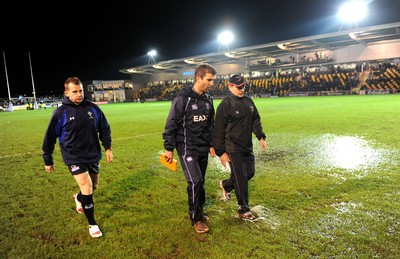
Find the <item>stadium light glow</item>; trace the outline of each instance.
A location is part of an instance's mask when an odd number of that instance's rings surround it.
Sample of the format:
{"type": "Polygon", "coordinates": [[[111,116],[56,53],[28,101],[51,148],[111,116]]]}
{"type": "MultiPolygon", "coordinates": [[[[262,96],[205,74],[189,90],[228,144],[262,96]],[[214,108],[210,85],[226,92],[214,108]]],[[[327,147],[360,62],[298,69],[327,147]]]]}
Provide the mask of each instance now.
{"type": "Polygon", "coordinates": [[[218,39],[221,44],[226,44],[224,45],[230,44],[233,40],[233,34],[229,31],[225,31],[220,34],[219,33],[218,39]]]}
{"type": "Polygon", "coordinates": [[[341,21],[348,24],[349,28],[351,28],[353,24],[357,27],[358,27],[357,23],[366,17],[367,13],[367,3],[364,1],[348,1],[341,6],[338,13],[338,16],[341,21]]]}
{"type": "Polygon", "coordinates": [[[152,63],[156,63],[155,61],[155,57],[157,54],[156,50],[152,50],[148,52],[147,53],[148,57],[149,56],[148,64],[152,63]]]}
{"type": "Polygon", "coordinates": [[[218,52],[220,51],[222,45],[223,46],[228,50],[229,50],[229,44],[232,43],[234,38],[232,33],[229,31],[225,31],[221,33],[220,33],[218,37],[218,40],[220,44],[218,52]]]}

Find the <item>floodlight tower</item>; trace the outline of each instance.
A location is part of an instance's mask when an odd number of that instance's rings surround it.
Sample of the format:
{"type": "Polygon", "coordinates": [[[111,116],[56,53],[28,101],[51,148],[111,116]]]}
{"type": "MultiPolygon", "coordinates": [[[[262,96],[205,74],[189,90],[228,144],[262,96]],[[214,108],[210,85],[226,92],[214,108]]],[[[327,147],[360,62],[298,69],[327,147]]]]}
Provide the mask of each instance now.
{"type": "Polygon", "coordinates": [[[352,0],[354,1],[349,1],[343,4],[339,10],[338,15],[339,19],[343,22],[339,30],[340,32],[344,23],[347,23],[348,27],[348,29],[352,29],[354,24],[357,29],[359,27],[358,26],[357,22],[361,21],[367,14],[367,4],[365,1],[359,0],[352,0]]]}
{"type": "Polygon", "coordinates": [[[33,92],[34,102],[34,109],[38,109],[37,99],[36,98],[36,94],[34,82],[33,75],[32,66],[30,52],[28,52],[29,58],[30,68],[31,74],[32,86],[33,90],[32,94],[33,92]]]}
{"type": "Polygon", "coordinates": [[[229,31],[225,31],[221,33],[220,33],[218,37],[218,40],[220,43],[218,51],[219,52],[221,51],[221,47],[223,48],[222,50],[230,50],[229,45],[233,40],[233,34],[229,31]]]}
{"type": "Polygon", "coordinates": [[[6,60],[4,50],[3,52],[3,56],[4,62],[5,72],[7,85],[8,93],[9,101],[11,101],[11,98],[9,84],[8,75],[7,71],[6,60]]]}
{"type": "Polygon", "coordinates": [[[154,57],[158,54],[157,53],[155,50],[152,50],[148,52],[147,55],[149,56],[148,63],[149,64],[155,64],[156,62],[154,57]]]}

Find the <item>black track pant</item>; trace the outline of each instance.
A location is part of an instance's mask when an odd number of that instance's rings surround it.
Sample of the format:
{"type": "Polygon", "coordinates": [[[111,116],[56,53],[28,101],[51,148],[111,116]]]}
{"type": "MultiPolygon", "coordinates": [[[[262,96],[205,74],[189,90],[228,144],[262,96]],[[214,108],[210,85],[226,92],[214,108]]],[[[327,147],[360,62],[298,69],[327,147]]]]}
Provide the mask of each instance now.
{"type": "Polygon", "coordinates": [[[179,155],[180,161],[184,175],[186,179],[187,185],[188,201],[189,209],[189,213],[192,225],[196,222],[203,220],[203,206],[205,202],[205,190],[204,186],[206,169],[207,169],[208,159],[208,153],[207,156],[191,156],[179,155]]]}
{"type": "Polygon", "coordinates": [[[235,189],[235,194],[238,202],[239,208],[239,213],[243,213],[250,210],[249,204],[248,191],[248,181],[254,177],[255,171],[255,162],[253,153],[243,154],[245,153],[229,153],[231,171],[230,178],[223,181],[223,185],[225,190],[229,192],[235,189]]]}

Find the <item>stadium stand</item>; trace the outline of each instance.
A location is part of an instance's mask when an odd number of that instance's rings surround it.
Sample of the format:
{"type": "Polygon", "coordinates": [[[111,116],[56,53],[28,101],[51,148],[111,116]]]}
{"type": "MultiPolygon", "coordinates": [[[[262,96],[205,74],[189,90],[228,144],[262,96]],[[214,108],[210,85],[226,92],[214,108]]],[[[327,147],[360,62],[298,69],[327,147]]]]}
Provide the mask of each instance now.
{"type": "Polygon", "coordinates": [[[396,93],[400,91],[399,63],[400,59],[400,23],[391,23],[377,26],[367,27],[276,42],[225,51],[149,64],[143,66],[120,69],[121,73],[130,74],[132,79],[128,86],[128,82],[92,82],[88,87],[89,95],[96,101],[118,102],[123,101],[171,100],[183,85],[193,82],[193,71],[196,65],[203,62],[208,63],[217,68],[218,73],[214,87],[210,92],[216,99],[227,94],[227,80],[234,72],[244,75],[248,83],[247,94],[255,97],[284,96],[332,95],[355,94],[373,94],[396,93]]]}
{"type": "MultiPolygon", "coordinates": [[[[193,70],[200,63],[208,63],[216,67],[218,72],[214,87],[210,92],[214,98],[221,98],[227,94],[227,80],[233,73],[240,73],[245,77],[248,83],[246,94],[253,97],[329,95],[368,94],[394,94],[400,92],[400,22],[338,32],[263,44],[202,55],[159,62],[138,67],[122,68],[119,72],[131,75],[131,80],[96,81],[83,82],[86,96],[93,101],[101,103],[126,102],[136,101],[140,102],[162,100],[172,100],[179,90],[186,84],[193,82],[193,70]]],[[[18,99],[12,101],[16,109],[20,107],[24,108],[28,100],[18,99]]],[[[40,104],[44,103],[49,107],[58,105],[58,101],[43,99],[39,99],[40,104]]],[[[0,99],[0,104],[6,109],[8,105],[6,101],[0,99]]]]}

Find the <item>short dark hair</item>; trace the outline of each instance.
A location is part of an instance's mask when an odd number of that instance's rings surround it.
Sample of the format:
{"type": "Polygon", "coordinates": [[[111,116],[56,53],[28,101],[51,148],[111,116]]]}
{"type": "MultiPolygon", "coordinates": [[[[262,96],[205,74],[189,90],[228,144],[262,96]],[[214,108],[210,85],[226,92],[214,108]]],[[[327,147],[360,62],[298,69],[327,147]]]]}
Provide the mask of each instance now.
{"type": "Polygon", "coordinates": [[[68,84],[71,83],[75,85],[82,85],[82,84],[81,80],[77,77],[69,77],[69,79],[68,77],[64,83],[64,86],[65,90],[68,90],[68,84]]]}
{"type": "Polygon", "coordinates": [[[196,82],[196,77],[199,76],[202,78],[208,73],[209,73],[213,75],[217,74],[217,73],[216,69],[212,66],[206,63],[205,63],[198,65],[195,70],[194,79],[196,82]]]}

